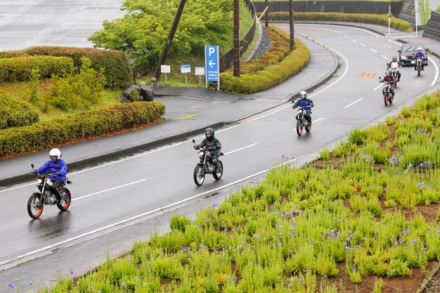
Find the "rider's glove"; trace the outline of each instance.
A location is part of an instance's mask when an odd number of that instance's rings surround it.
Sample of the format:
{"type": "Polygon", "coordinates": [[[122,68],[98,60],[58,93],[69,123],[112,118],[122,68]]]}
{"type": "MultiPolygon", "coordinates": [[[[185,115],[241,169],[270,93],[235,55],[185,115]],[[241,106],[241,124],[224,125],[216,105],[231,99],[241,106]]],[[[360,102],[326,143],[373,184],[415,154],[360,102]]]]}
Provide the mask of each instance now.
{"type": "Polygon", "coordinates": [[[197,144],[196,146],[195,144],[194,149],[198,150],[200,148],[197,144]]]}

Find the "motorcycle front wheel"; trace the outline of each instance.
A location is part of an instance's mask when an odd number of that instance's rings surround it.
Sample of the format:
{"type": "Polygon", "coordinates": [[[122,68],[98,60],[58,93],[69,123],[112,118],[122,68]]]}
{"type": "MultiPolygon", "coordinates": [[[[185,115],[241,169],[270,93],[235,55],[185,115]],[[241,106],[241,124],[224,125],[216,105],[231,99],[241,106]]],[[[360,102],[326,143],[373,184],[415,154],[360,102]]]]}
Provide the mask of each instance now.
{"type": "Polygon", "coordinates": [[[194,174],[193,175],[195,184],[198,186],[204,185],[203,184],[205,180],[205,174],[204,170],[203,165],[197,164],[194,170],[194,174]]]}
{"type": "Polygon", "coordinates": [[[71,203],[71,195],[70,190],[67,189],[67,188],[63,188],[59,190],[63,198],[62,201],[57,203],[57,207],[62,211],[66,211],[69,207],[71,203]]]}
{"type": "Polygon", "coordinates": [[[421,70],[421,66],[420,65],[418,66],[417,67],[418,76],[420,76],[421,70]]]}
{"type": "Polygon", "coordinates": [[[30,197],[27,204],[27,210],[30,217],[34,219],[38,219],[41,215],[43,211],[44,205],[44,204],[41,200],[42,195],[38,193],[33,193],[30,197]]]}
{"type": "Polygon", "coordinates": [[[213,177],[217,180],[221,179],[221,178],[223,174],[223,165],[221,161],[218,161],[217,164],[217,168],[215,172],[214,170],[213,177]]]}
{"type": "Polygon", "coordinates": [[[303,124],[301,120],[298,120],[297,123],[296,127],[296,131],[298,136],[301,136],[303,132],[303,124]]]}

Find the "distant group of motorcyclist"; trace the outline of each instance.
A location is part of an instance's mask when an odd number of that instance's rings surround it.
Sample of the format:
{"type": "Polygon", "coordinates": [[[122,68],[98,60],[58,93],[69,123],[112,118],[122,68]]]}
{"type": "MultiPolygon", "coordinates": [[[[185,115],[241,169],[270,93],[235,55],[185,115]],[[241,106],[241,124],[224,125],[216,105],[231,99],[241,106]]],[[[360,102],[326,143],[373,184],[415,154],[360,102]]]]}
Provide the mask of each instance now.
{"type": "MultiPolygon", "coordinates": [[[[393,97],[394,97],[395,93],[394,90],[395,86],[396,88],[397,82],[400,82],[401,74],[398,68],[401,68],[402,66],[401,62],[398,61],[396,56],[394,56],[393,55],[391,63],[387,63],[387,69],[385,72],[385,76],[378,81],[383,82],[390,84],[390,91],[393,97]]],[[[421,58],[422,60],[427,58],[427,55],[423,52],[422,48],[418,47],[416,51],[417,52],[413,54],[413,59],[418,60],[416,59],[421,58]]],[[[414,65],[414,70],[417,70],[417,62],[415,62],[414,65]]],[[[422,71],[424,68],[424,64],[422,61],[421,66],[422,64],[422,71]]],[[[385,95],[385,88],[383,88],[382,93],[383,91],[383,95],[385,95]]]]}

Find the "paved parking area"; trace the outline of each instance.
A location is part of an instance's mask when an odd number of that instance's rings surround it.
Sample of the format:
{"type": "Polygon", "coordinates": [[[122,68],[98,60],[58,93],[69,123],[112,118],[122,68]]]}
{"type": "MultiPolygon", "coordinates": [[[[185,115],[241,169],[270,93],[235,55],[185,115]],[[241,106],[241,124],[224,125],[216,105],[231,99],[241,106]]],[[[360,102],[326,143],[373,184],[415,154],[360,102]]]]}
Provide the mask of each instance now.
{"type": "Polygon", "coordinates": [[[94,1],[86,0],[77,0],[73,1],[65,0],[0,0],[0,51],[22,49],[36,46],[47,45],[81,47],[91,47],[94,45],[86,39],[94,32],[103,28],[102,24],[104,20],[111,20],[122,17],[124,12],[120,10],[123,0],[98,0],[94,1]]]}

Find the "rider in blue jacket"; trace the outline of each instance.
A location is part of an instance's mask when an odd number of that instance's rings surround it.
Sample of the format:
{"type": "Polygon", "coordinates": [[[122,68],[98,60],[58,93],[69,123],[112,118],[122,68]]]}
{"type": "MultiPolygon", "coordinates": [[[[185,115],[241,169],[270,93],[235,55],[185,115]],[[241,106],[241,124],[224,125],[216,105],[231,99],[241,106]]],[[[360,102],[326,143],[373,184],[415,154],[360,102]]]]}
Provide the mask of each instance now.
{"type": "Polygon", "coordinates": [[[306,113],[305,117],[310,126],[312,122],[310,114],[312,113],[311,108],[314,107],[314,104],[312,100],[307,98],[307,92],[303,90],[300,94],[301,95],[301,99],[297,100],[292,107],[294,109],[298,107],[300,107],[304,109],[306,113]]]}
{"type": "MultiPolygon", "coordinates": [[[[417,60],[417,58],[421,58],[422,60],[422,64],[421,62],[422,68],[423,71],[424,67],[424,59],[426,59],[426,55],[423,51],[422,53],[422,48],[418,47],[420,48],[417,48],[417,52],[413,54],[413,58],[417,60]]],[[[417,70],[417,63],[415,63],[414,69],[417,70]]]]}
{"type": "Polygon", "coordinates": [[[44,163],[42,166],[35,170],[37,173],[41,174],[47,171],[51,174],[50,178],[53,183],[54,184],[50,187],[52,192],[54,193],[58,200],[63,199],[59,191],[59,187],[63,185],[67,181],[66,175],[68,171],[68,167],[64,160],[61,159],[61,151],[57,148],[52,148],[49,153],[50,160],[44,163]]]}

